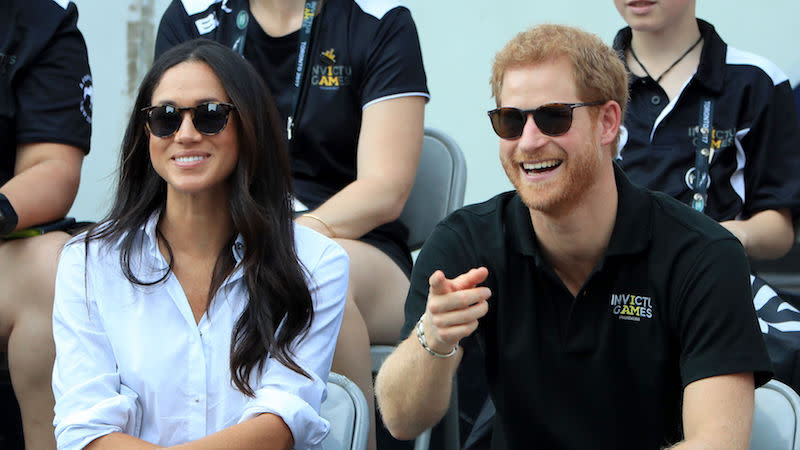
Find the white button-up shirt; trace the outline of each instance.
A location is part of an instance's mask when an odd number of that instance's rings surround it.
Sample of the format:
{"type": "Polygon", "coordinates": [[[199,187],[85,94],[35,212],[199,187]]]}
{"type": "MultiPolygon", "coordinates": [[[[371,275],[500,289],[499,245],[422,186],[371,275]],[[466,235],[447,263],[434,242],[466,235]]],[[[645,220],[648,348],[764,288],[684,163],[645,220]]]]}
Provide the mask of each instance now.
{"type": "MultiPolygon", "coordinates": [[[[290,345],[293,360],[311,376],[310,380],[269,357],[260,373],[255,367],[249,380],[256,398],[247,397],[233,387],[229,365],[232,328],[244,309],[248,297],[240,266],[222,285],[197,324],[182,287],[172,272],[163,282],[150,286],[134,285],[120,271],[120,245],[91,242],[87,256],[81,235],[64,248],[58,267],[53,318],[56,358],[53,375],[53,388],[56,400],[54,425],[58,448],[81,449],[95,439],[113,432],[122,432],[165,447],[195,440],[265,412],[280,416],[291,430],[296,448],[318,448],[330,425],[319,414],[344,309],[349,267],[346,252],[333,241],[299,224],[295,228],[295,248],[308,278],[315,313],[309,331],[290,345]]],[[[139,233],[142,245],[133,247],[131,267],[138,280],[153,281],[161,277],[167,264],[158,248],[155,229],[158,218],[155,214],[139,233]]],[[[232,250],[239,263],[242,243],[239,239],[232,250]]]]}

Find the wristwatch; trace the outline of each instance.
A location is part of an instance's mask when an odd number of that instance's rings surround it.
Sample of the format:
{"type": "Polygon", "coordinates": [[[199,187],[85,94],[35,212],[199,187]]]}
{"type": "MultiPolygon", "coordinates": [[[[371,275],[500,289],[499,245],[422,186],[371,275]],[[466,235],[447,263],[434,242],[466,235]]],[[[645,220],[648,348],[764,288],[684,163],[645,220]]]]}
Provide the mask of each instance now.
{"type": "Polygon", "coordinates": [[[0,237],[4,236],[12,232],[16,228],[18,221],[18,217],[13,207],[5,195],[0,192],[0,237]]]}

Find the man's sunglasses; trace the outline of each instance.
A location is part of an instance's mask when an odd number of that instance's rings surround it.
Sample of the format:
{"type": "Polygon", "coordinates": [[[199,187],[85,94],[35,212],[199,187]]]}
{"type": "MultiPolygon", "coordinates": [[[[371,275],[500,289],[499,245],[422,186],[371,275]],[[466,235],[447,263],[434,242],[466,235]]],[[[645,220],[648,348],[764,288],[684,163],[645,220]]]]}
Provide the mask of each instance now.
{"type": "Polygon", "coordinates": [[[233,104],[219,102],[206,102],[193,107],[179,107],[167,104],[150,106],[142,109],[146,116],[146,126],[150,133],[160,138],[165,138],[171,136],[177,132],[183,121],[184,111],[191,111],[193,125],[197,131],[205,135],[215,135],[223,131],[226,126],[230,112],[236,108],[233,104]]]}
{"type": "Polygon", "coordinates": [[[573,109],[580,107],[602,105],[605,101],[595,101],[583,103],[556,103],[546,104],[534,109],[526,110],[510,107],[497,108],[488,112],[494,131],[500,138],[512,140],[521,136],[529,114],[533,116],[535,124],[543,134],[550,136],[559,136],[564,134],[571,128],[573,113],[573,109]]]}

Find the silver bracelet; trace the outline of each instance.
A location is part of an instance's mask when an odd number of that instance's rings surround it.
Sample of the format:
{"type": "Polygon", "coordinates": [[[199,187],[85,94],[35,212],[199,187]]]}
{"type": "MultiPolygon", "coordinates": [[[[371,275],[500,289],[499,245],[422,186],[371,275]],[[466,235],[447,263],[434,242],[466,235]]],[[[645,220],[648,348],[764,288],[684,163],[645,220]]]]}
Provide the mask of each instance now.
{"type": "Polygon", "coordinates": [[[432,355],[439,358],[447,358],[451,357],[457,353],[458,347],[458,343],[456,343],[453,349],[449,353],[445,354],[439,353],[429,347],[427,343],[424,331],[424,327],[423,323],[425,315],[424,312],[418,321],[416,328],[416,334],[419,341],[423,348],[432,355]]]}

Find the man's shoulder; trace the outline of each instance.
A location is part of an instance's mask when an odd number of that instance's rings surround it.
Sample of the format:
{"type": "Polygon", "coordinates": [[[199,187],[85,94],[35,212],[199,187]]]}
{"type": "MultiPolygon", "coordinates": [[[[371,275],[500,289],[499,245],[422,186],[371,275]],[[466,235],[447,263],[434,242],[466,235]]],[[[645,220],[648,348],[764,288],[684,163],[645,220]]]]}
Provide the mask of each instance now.
{"type": "Polygon", "coordinates": [[[728,46],[726,53],[725,63],[731,75],[741,77],[746,77],[754,80],[767,82],[772,85],[777,85],[788,81],[788,76],[778,66],[768,59],[760,55],[730,46],[728,46]]]}
{"type": "Polygon", "coordinates": [[[692,242],[697,243],[730,240],[736,241],[736,238],[716,221],[684,204],[664,193],[651,191],[650,195],[653,201],[653,239],[657,245],[661,240],[663,244],[675,246],[676,242],[692,242]]]}
{"type": "Polygon", "coordinates": [[[505,253],[506,241],[513,218],[519,216],[518,208],[526,208],[514,191],[510,191],[498,195],[484,202],[469,205],[455,211],[439,223],[425,243],[415,266],[421,261],[431,264],[431,268],[437,268],[445,261],[454,264],[454,270],[461,274],[464,264],[471,268],[476,264],[494,266],[493,262],[505,253]],[[516,212],[509,220],[510,212],[516,212]]]}
{"type": "Polygon", "coordinates": [[[515,191],[508,191],[497,195],[485,201],[465,206],[455,211],[442,221],[440,225],[458,229],[471,229],[475,228],[487,231],[488,226],[503,224],[505,211],[510,208],[521,205],[521,201],[515,191]]]}

